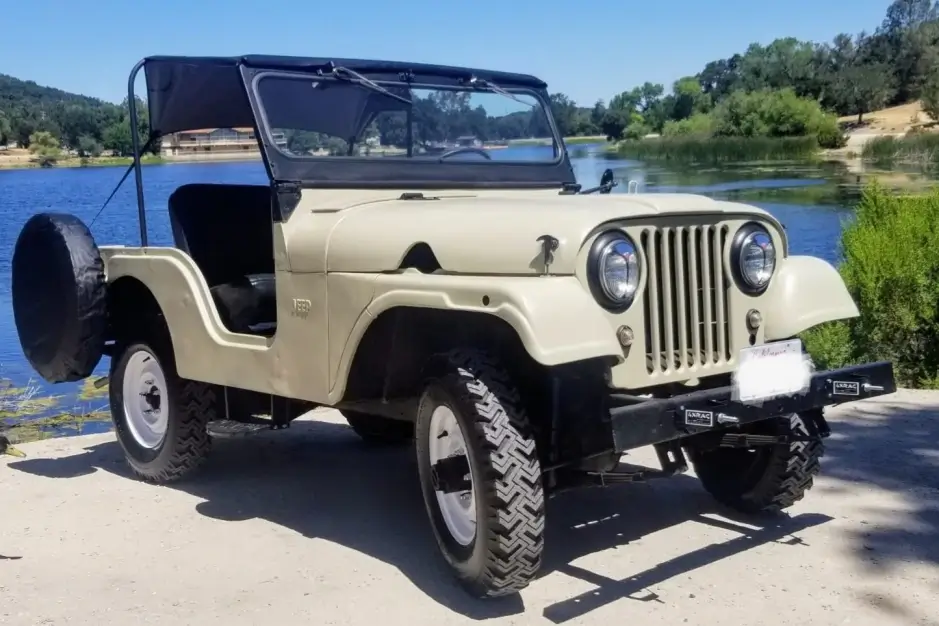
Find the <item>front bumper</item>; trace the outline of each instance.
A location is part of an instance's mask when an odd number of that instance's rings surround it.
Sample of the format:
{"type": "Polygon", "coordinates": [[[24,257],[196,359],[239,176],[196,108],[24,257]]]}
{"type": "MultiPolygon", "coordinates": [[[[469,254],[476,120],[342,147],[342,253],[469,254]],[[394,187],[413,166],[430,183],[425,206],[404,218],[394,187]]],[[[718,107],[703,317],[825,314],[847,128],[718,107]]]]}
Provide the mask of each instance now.
{"type": "Polygon", "coordinates": [[[719,432],[734,427],[793,413],[804,412],[852,401],[894,393],[896,389],[892,363],[883,361],[813,373],[807,392],[764,400],[759,404],[746,404],[733,400],[733,386],[696,391],[663,399],[653,399],[611,408],[610,413],[615,451],[622,452],[636,448],[670,441],[707,432],[719,432]]]}

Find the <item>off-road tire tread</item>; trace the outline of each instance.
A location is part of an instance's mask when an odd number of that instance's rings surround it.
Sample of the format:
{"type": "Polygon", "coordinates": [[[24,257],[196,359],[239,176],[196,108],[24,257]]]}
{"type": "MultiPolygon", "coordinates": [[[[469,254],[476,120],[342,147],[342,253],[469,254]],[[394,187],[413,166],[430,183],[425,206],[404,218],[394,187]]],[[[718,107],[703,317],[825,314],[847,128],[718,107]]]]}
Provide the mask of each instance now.
{"type": "MultiPolygon", "coordinates": [[[[703,479],[702,484],[719,502],[742,512],[752,514],[765,513],[769,514],[778,513],[800,501],[813,486],[815,476],[819,474],[821,467],[820,459],[826,454],[823,440],[817,436],[813,423],[798,413],[789,414],[789,429],[792,435],[803,437],[815,437],[808,441],[796,441],[776,446],[761,479],[755,488],[747,493],[731,493],[703,479]]],[[[697,466],[700,462],[692,453],[692,461],[697,466]]]]}
{"type": "Polygon", "coordinates": [[[487,557],[483,575],[474,581],[464,581],[481,596],[495,597],[513,594],[528,586],[540,570],[544,546],[545,502],[540,463],[537,453],[535,438],[520,395],[506,371],[488,354],[475,350],[457,349],[444,354],[448,364],[447,389],[458,391],[463,406],[476,408],[473,416],[477,449],[485,454],[482,464],[487,472],[483,485],[487,513],[492,523],[487,537],[483,539],[487,545],[487,557]]]}
{"type": "MultiPolygon", "coordinates": [[[[192,473],[204,463],[211,448],[211,437],[206,429],[208,422],[217,419],[217,396],[214,386],[201,382],[179,379],[173,371],[175,386],[178,390],[178,400],[176,408],[180,428],[175,439],[171,444],[174,450],[161,469],[145,473],[134,467],[135,474],[146,481],[158,484],[164,484],[177,481],[192,473]]],[[[168,374],[165,367],[164,372],[168,374]]]]}
{"type": "Polygon", "coordinates": [[[128,463],[134,476],[146,482],[157,484],[165,484],[175,482],[191,474],[204,463],[212,447],[212,439],[207,430],[208,423],[218,419],[219,396],[217,386],[202,382],[180,378],[175,367],[175,359],[169,334],[164,324],[150,320],[146,325],[148,330],[142,333],[144,338],[126,342],[125,347],[139,342],[150,348],[158,357],[172,397],[176,399],[174,420],[178,422],[176,436],[168,444],[173,448],[159,467],[143,467],[128,457],[128,463]]]}

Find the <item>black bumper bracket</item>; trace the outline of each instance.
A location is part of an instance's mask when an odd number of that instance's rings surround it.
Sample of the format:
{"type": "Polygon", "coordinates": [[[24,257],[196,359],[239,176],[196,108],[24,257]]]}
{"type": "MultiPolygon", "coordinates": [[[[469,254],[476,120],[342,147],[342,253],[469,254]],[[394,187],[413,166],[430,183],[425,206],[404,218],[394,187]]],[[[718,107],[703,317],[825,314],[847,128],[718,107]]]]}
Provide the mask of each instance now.
{"type": "Polygon", "coordinates": [[[721,432],[737,426],[794,413],[813,413],[819,437],[828,437],[830,430],[819,410],[825,407],[893,393],[896,389],[892,363],[887,360],[833,370],[813,373],[806,392],[767,399],[758,404],[748,404],[733,399],[733,386],[727,386],[696,391],[662,399],[654,399],[610,408],[610,415],[615,451],[622,452],[639,447],[671,441],[706,432],[721,432]]]}

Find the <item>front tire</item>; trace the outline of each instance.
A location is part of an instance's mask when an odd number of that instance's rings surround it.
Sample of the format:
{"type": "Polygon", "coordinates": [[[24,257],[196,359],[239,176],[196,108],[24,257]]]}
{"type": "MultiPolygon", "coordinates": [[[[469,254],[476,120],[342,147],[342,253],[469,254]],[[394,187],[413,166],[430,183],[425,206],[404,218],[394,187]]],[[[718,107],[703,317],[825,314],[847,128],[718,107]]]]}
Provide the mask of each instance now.
{"type": "Polygon", "coordinates": [[[506,373],[493,359],[478,351],[455,350],[439,357],[436,375],[426,388],[420,402],[415,428],[415,446],[424,501],[439,549],[465,589],[476,597],[495,597],[515,593],[527,586],[540,569],[544,544],[545,507],[540,465],[534,437],[519,394],[506,373]],[[448,457],[457,460],[457,470],[449,472],[453,481],[462,481],[462,493],[442,493],[443,466],[436,463],[448,457]]]}
{"type": "Polygon", "coordinates": [[[751,434],[772,435],[792,435],[812,439],[770,446],[758,446],[753,449],[739,448],[717,448],[705,451],[691,447],[687,450],[693,466],[705,489],[722,504],[746,514],[775,513],[792,506],[813,486],[814,478],[820,471],[820,460],[824,455],[824,444],[811,417],[795,413],[785,417],[772,419],[756,423],[751,434]]]}
{"type": "Polygon", "coordinates": [[[158,342],[136,342],[127,346],[118,358],[112,359],[109,387],[112,418],[119,443],[134,474],[140,478],[152,483],[169,483],[188,476],[203,463],[210,449],[211,440],[206,430],[207,423],[216,419],[216,392],[214,387],[205,383],[182,379],[177,375],[171,350],[165,349],[158,342]]]}

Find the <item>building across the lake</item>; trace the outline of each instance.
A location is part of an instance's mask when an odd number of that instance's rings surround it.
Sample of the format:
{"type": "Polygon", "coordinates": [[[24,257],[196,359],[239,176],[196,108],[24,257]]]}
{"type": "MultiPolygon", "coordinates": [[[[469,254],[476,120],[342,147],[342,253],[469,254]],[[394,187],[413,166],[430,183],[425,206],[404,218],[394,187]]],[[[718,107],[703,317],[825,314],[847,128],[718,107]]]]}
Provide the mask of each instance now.
{"type": "MultiPolygon", "coordinates": [[[[229,155],[245,155],[259,152],[257,140],[253,128],[208,128],[202,129],[188,130],[170,134],[163,137],[161,151],[164,156],[171,157],[229,155]]],[[[283,133],[273,133],[273,137],[277,145],[286,146],[286,139],[283,133]]]]}

